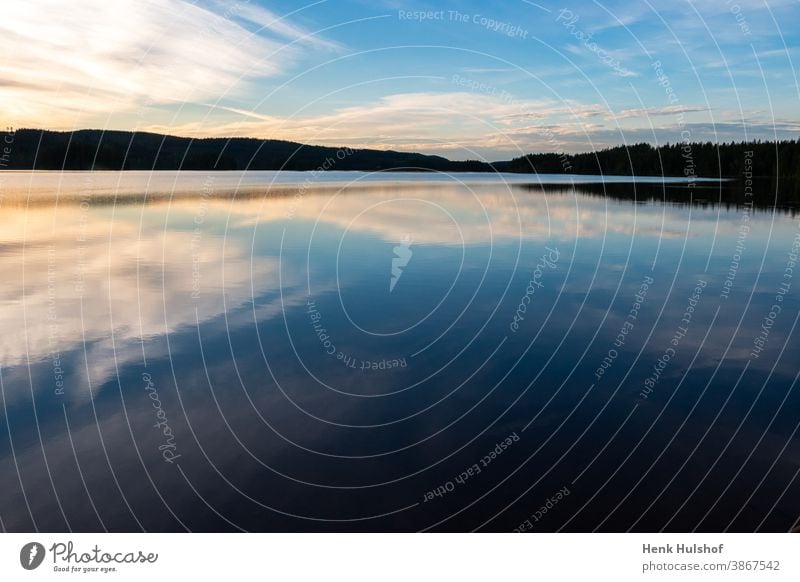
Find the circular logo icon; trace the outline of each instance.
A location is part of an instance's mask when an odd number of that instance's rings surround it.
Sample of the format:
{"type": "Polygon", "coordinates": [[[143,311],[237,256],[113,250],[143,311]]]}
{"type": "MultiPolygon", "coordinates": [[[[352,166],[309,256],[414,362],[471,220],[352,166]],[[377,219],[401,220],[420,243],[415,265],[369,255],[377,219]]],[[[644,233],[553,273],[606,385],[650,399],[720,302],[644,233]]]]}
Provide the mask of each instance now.
{"type": "Polygon", "coordinates": [[[29,542],[23,546],[20,552],[20,562],[23,568],[27,570],[33,570],[40,566],[45,557],[45,549],[42,544],[35,542],[29,542]]]}

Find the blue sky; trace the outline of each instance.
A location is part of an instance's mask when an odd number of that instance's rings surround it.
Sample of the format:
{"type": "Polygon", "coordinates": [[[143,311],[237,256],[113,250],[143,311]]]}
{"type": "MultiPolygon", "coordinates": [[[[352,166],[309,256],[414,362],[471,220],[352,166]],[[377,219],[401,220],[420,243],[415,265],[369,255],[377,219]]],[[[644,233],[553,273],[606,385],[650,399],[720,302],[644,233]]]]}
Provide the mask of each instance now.
{"type": "Polygon", "coordinates": [[[0,71],[0,123],[16,127],[137,129],[193,136],[247,136],[286,139],[307,143],[415,150],[461,159],[504,159],[532,151],[586,151],[619,143],[794,138],[800,135],[800,89],[798,85],[800,2],[793,0],[761,2],[689,0],[626,2],[425,2],[398,0],[333,0],[309,3],[255,0],[74,0],[12,0],[4,4],[0,30],[0,48],[6,57],[0,71]]]}

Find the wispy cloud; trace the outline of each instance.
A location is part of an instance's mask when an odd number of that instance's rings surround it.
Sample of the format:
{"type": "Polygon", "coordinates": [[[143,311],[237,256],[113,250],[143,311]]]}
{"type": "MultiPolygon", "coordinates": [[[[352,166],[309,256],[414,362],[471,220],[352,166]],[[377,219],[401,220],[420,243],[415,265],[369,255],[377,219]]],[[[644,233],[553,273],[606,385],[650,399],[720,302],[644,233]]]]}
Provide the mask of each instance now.
{"type": "MultiPolygon", "coordinates": [[[[474,139],[490,134],[532,119],[549,118],[555,115],[567,115],[576,118],[595,113],[596,106],[585,106],[575,103],[561,103],[545,99],[509,100],[490,95],[467,92],[415,92],[389,95],[372,102],[341,108],[326,114],[283,118],[235,108],[225,108],[226,112],[235,113],[239,117],[211,128],[206,124],[187,124],[176,130],[183,135],[228,135],[266,137],[311,143],[343,145],[343,140],[350,146],[393,147],[409,143],[472,143],[474,139]]],[[[155,132],[166,128],[151,127],[155,132]]]]}
{"type": "Polygon", "coordinates": [[[711,110],[705,106],[694,106],[674,105],[676,106],[654,107],[644,108],[626,109],[619,112],[615,115],[618,119],[637,118],[644,118],[675,115],[683,113],[706,112],[711,110]]]}
{"type": "Polygon", "coordinates": [[[292,24],[282,17],[262,7],[249,3],[235,2],[232,6],[228,3],[217,1],[217,5],[222,16],[258,25],[260,29],[268,31],[283,38],[288,42],[312,46],[316,48],[337,49],[343,48],[338,43],[322,38],[303,28],[292,24]]]}
{"type": "MultiPolygon", "coordinates": [[[[653,1],[634,6],[618,0],[571,9],[579,19],[569,28],[557,15],[525,4],[525,16],[537,19],[538,42],[523,43],[500,34],[474,36],[456,22],[409,23],[385,11],[425,9],[427,5],[407,0],[333,2],[314,0],[283,15],[266,0],[6,0],[0,10],[0,124],[65,129],[89,127],[148,130],[191,136],[251,136],[339,146],[414,149],[462,158],[480,154],[494,160],[524,151],[582,150],[627,141],[675,139],[677,118],[706,126],[692,126],[693,138],[796,137],[797,82],[792,60],[796,55],[796,34],[775,29],[776,23],[792,23],[798,0],[783,0],[734,8],[711,0],[653,1]],[[456,39],[472,52],[424,48],[429,28],[456,39]],[[660,60],[679,100],[669,100],[650,63],[660,60]],[[352,55],[333,39],[344,38],[346,24],[352,55]],[[446,81],[456,71],[471,78],[466,83],[446,81]]],[[[464,13],[480,14],[481,3],[462,1],[464,13]]]]}
{"type": "Polygon", "coordinates": [[[508,99],[500,96],[466,92],[419,92],[388,95],[371,102],[340,108],[324,114],[282,117],[239,108],[218,108],[216,115],[226,115],[228,119],[211,124],[208,120],[170,127],[155,126],[146,128],[157,132],[171,132],[189,136],[248,136],[289,140],[309,144],[434,152],[457,159],[481,157],[496,159],[536,151],[588,151],[598,147],[645,141],[674,142],[681,139],[681,129],[678,125],[679,116],[687,115],[682,126],[691,130],[694,139],[727,141],[758,137],[771,138],[777,129],[779,137],[789,137],[800,126],[789,121],[781,123],[766,119],[755,112],[715,111],[715,116],[725,122],[711,123],[711,108],[699,105],[680,105],[609,110],[607,105],[547,99],[508,99]]]}
{"type": "Polygon", "coordinates": [[[184,0],[82,0],[68,3],[58,0],[28,0],[4,3],[0,20],[0,51],[6,56],[0,69],[0,112],[7,124],[58,127],[72,127],[86,119],[154,104],[195,102],[212,99],[228,92],[236,93],[247,80],[279,74],[296,62],[308,49],[336,49],[336,44],[316,36],[262,8],[239,3],[224,9],[220,6],[205,8],[184,0]]]}

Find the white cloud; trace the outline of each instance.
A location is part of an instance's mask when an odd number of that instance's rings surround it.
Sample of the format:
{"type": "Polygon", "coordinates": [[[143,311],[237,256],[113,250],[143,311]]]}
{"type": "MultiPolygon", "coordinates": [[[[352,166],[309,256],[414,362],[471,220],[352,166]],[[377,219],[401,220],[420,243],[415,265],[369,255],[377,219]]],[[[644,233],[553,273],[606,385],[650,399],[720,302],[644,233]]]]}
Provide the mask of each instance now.
{"type": "MultiPolygon", "coordinates": [[[[0,364],[8,368],[34,361],[44,361],[78,349],[87,349],[87,366],[93,386],[104,384],[126,357],[138,358],[138,342],[203,322],[248,303],[253,297],[278,287],[278,259],[263,257],[253,265],[247,243],[224,239],[204,230],[199,234],[184,230],[147,227],[121,212],[113,227],[113,237],[108,219],[102,213],[84,212],[75,204],[11,208],[0,217],[0,226],[6,237],[7,252],[0,256],[0,269],[7,278],[0,295],[0,312],[6,331],[0,338],[0,364]]],[[[202,198],[182,205],[189,224],[204,211],[202,198]]],[[[283,273],[287,289],[297,285],[291,273],[283,273]]]]}
{"type": "Polygon", "coordinates": [[[16,0],[3,3],[0,25],[0,50],[5,56],[0,72],[0,107],[6,124],[71,128],[85,119],[121,111],[133,111],[144,105],[212,100],[229,91],[235,93],[245,80],[279,74],[302,55],[304,49],[335,48],[335,44],[318,38],[263,9],[241,3],[218,13],[183,0],[80,0],[69,2],[58,0],[16,0]],[[248,23],[257,24],[255,33],[244,26],[248,23]]]}
{"type": "MultiPolygon", "coordinates": [[[[568,101],[561,102],[548,99],[511,99],[480,93],[464,91],[439,93],[419,92],[388,95],[373,102],[341,108],[325,114],[284,118],[233,108],[224,109],[240,118],[212,126],[196,122],[179,126],[150,126],[148,131],[169,132],[190,136],[248,136],[296,141],[301,143],[386,149],[411,149],[431,152],[438,150],[461,159],[478,157],[464,148],[499,147],[500,151],[522,153],[532,146],[530,139],[537,129],[531,125],[532,120],[545,120],[548,126],[554,123],[582,124],[582,120],[609,114],[602,106],[568,101]],[[527,137],[518,150],[515,139],[521,136],[527,137]]],[[[547,147],[546,139],[550,132],[542,125],[533,143],[547,147]]]]}
{"type": "Polygon", "coordinates": [[[667,116],[685,113],[707,112],[711,109],[706,106],[692,106],[676,105],[674,106],[656,107],[629,109],[622,110],[616,114],[617,119],[636,118],[646,118],[660,116],[667,116]]]}
{"type": "Polygon", "coordinates": [[[338,44],[315,35],[301,27],[291,24],[284,18],[262,7],[241,2],[235,2],[231,8],[226,8],[227,3],[217,2],[223,11],[222,15],[247,21],[284,38],[289,42],[308,45],[318,48],[337,49],[342,48],[338,44]]]}
{"type": "Polygon", "coordinates": [[[679,116],[686,116],[684,121],[697,140],[726,141],[753,138],[772,138],[776,129],[780,138],[791,137],[797,126],[796,122],[779,123],[757,115],[752,111],[744,115],[747,134],[741,122],[744,113],[715,108],[713,119],[710,107],[701,105],[658,106],[609,110],[608,105],[546,99],[511,99],[510,95],[463,91],[438,93],[428,92],[404,93],[385,96],[372,102],[336,109],[329,113],[281,117],[233,108],[224,108],[228,120],[167,126],[148,126],[150,131],[198,137],[207,136],[246,136],[287,140],[301,143],[362,148],[389,149],[435,153],[454,159],[505,159],[531,152],[554,151],[581,152],[615,145],[645,141],[674,142],[680,139],[679,116]]]}

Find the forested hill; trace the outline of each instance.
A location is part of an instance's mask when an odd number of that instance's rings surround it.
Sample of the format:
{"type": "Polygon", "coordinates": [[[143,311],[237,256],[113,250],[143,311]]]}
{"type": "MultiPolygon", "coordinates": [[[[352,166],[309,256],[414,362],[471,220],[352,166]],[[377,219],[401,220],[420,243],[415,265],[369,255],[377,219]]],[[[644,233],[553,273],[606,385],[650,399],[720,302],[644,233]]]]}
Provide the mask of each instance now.
{"type": "Polygon", "coordinates": [[[514,159],[504,165],[504,171],[521,172],[624,175],[723,177],[742,177],[746,171],[757,177],[787,177],[800,178],[800,141],[793,141],[732,143],[718,145],[710,143],[671,144],[656,147],[643,143],[630,146],[619,146],[591,153],[571,154],[539,153],[514,159]]]}
{"type": "Polygon", "coordinates": [[[409,169],[451,171],[492,171],[492,166],[483,162],[453,162],[443,157],[404,152],[312,146],[285,141],[247,138],[217,138],[195,139],[137,132],[86,130],[67,132],[22,129],[16,131],[10,144],[4,144],[8,151],[3,160],[3,169],[70,170],[351,170],[375,171],[397,169],[409,169]]]}
{"type": "Polygon", "coordinates": [[[478,161],[451,161],[443,157],[416,153],[363,149],[338,148],[300,144],[286,141],[248,138],[217,138],[195,139],[138,132],[87,130],[68,132],[22,129],[0,138],[0,169],[43,170],[346,170],[376,171],[409,169],[450,172],[469,171],[488,172],[499,171],[521,173],[722,177],[742,177],[746,171],[761,177],[774,176],[800,178],[800,141],[733,143],[718,145],[710,143],[672,144],[656,147],[646,144],[620,146],[589,153],[571,154],[543,153],[531,154],[508,161],[489,163],[478,161]]]}

